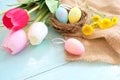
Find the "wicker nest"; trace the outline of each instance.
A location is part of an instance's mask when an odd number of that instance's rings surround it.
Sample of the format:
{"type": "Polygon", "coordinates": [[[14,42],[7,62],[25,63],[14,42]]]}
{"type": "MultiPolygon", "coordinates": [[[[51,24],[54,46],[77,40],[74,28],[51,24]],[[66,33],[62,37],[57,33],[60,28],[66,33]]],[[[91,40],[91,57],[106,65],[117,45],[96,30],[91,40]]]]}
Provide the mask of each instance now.
{"type": "Polygon", "coordinates": [[[62,23],[57,20],[55,16],[55,14],[52,14],[50,21],[50,23],[55,30],[61,33],[74,33],[81,29],[82,26],[86,23],[88,16],[86,12],[82,10],[82,15],[80,19],[77,23],[72,24],[68,22],[67,24],[62,23]]]}

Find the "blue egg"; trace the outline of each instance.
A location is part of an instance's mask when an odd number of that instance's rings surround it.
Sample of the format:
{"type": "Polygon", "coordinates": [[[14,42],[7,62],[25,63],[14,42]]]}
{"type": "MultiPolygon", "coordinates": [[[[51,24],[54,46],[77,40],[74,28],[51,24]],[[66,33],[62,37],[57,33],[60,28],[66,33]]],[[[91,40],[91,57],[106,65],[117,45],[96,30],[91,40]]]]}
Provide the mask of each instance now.
{"type": "Polygon", "coordinates": [[[62,23],[67,23],[68,21],[68,13],[66,9],[62,7],[61,7],[57,8],[57,9],[55,13],[55,15],[58,21],[62,23]]]}

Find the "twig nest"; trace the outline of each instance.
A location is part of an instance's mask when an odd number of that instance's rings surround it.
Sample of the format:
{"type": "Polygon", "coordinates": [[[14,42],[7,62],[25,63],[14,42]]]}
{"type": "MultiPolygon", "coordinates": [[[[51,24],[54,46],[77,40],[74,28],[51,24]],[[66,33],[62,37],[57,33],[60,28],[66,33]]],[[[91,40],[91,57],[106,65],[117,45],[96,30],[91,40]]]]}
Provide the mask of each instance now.
{"type": "Polygon", "coordinates": [[[78,18],[80,18],[74,21],[76,22],[71,22],[70,18],[69,21],[66,23],[62,23],[58,18],[57,16],[56,18],[56,12],[55,14],[53,13],[50,20],[50,23],[55,30],[61,33],[74,33],[82,29],[80,28],[86,23],[87,19],[87,13],[83,10],[80,9],[80,12],[75,6],[75,8],[68,10],[67,11],[69,15],[68,14],[68,19],[71,14],[72,17],[77,16],[72,14],[76,13],[73,11],[78,11],[77,17],[78,16],[78,18]],[[79,17],[78,14],[79,14],[80,14],[79,17]]]}

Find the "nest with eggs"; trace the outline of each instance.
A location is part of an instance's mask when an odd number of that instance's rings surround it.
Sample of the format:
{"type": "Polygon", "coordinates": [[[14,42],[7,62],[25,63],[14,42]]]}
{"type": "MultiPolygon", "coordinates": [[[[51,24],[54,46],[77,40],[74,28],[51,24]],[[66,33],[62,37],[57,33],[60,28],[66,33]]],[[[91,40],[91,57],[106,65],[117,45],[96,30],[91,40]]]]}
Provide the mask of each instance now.
{"type": "MultiPolygon", "coordinates": [[[[81,14],[82,12],[80,20],[76,23],[69,23],[69,22],[65,24],[66,23],[62,23],[57,20],[55,16],[55,14],[52,14],[51,18],[50,19],[50,23],[55,30],[61,33],[74,33],[82,29],[80,28],[83,27],[86,22],[88,17],[87,13],[83,10],[81,10],[81,14]]],[[[69,11],[68,10],[68,12],[69,12],[69,11]]]]}

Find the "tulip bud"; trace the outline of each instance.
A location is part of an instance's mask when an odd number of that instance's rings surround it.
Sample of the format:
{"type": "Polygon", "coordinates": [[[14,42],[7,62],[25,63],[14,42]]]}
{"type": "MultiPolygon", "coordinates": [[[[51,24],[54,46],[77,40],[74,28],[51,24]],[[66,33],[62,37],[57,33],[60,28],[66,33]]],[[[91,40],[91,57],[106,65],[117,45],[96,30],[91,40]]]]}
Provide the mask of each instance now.
{"type": "Polygon", "coordinates": [[[38,23],[33,23],[30,27],[28,31],[28,39],[29,39],[31,44],[33,45],[37,45],[41,43],[44,39],[46,36],[48,32],[48,28],[47,27],[44,23],[40,22],[36,22],[38,23]]]}
{"type": "Polygon", "coordinates": [[[29,20],[29,16],[26,10],[19,8],[14,8],[9,10],[4,14],[2,19],[3,23],[7,29],[12,30],[18,30],[24,28],[27,24],[29,20]]]}
{"type": "Polygon", "coordinates": [[[27,37],[25,32],[23,31],[25,30],[19,29],[21,30],[13,31],[7,35],[7,36],[4,40],[2,44],[3,49],[7,51],[11,54],[16,54],[23,50],[25,48],[27,44],[27,37]]]}

